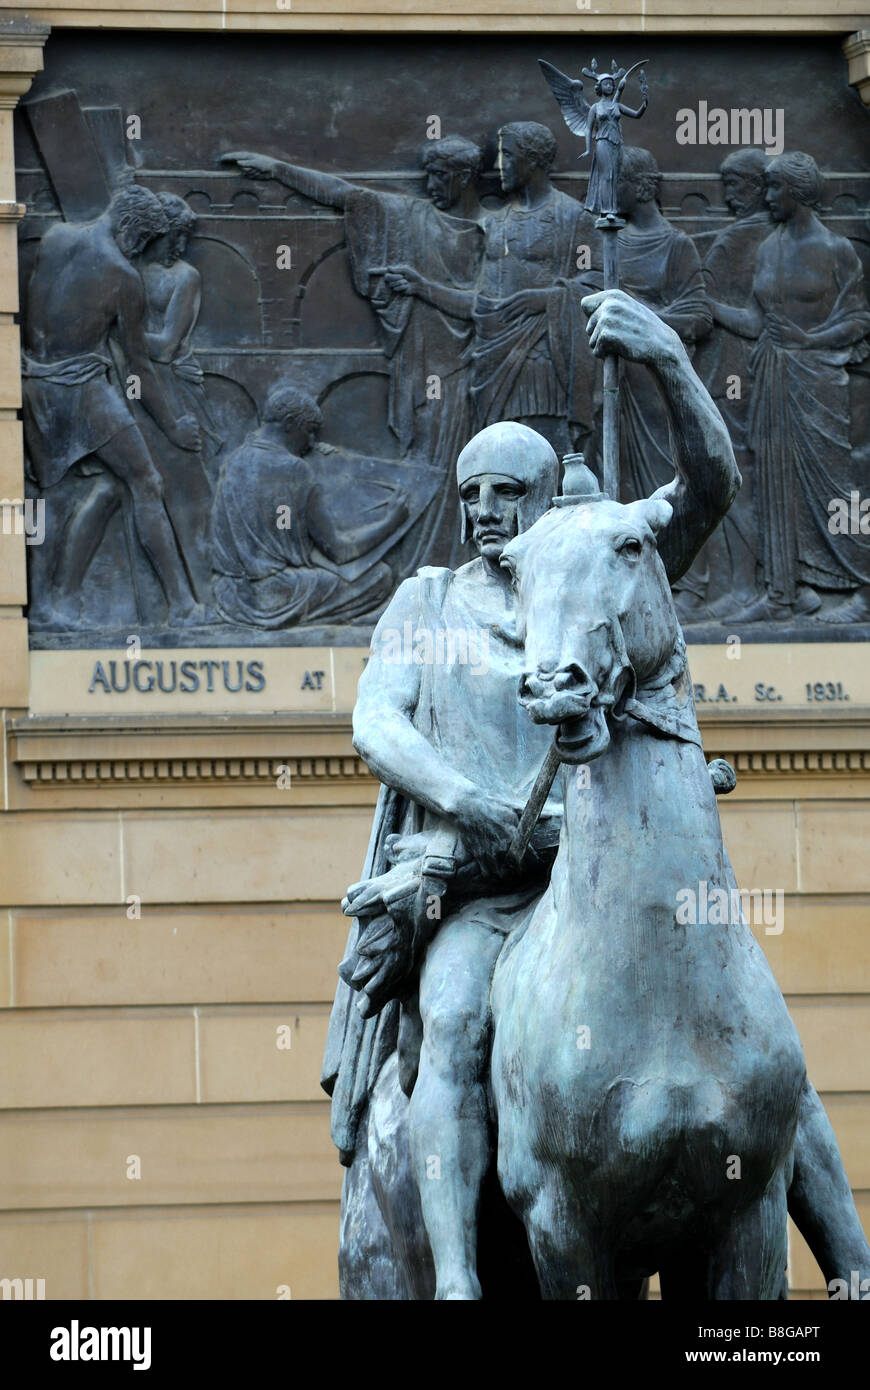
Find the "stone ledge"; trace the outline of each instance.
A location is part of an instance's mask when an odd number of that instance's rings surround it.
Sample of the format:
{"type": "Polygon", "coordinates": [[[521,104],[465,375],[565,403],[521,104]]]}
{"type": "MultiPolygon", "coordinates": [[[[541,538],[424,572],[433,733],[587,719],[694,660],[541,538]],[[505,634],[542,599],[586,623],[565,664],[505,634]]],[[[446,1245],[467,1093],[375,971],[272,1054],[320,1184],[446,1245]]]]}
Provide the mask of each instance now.
{"type": "MultiPolygon", "coordinates": [[[[375,780],[352,746],[350,715],[298,715],[163,717],[149,719],[13,718],[8,723],[8,756],[29,789],[173,785],[267,786],[288,769],[292,785],[316,786],[369,785],[375,780]]],[[[741,777],[753,782],[781,776],[840,779],[870,778],[870,719],[852,712],[811,717],[795,712],[770,715],[702,712],[699,720],[708,757],[725,756],[741,777]]]]}
{"type": "Polygon", "coordinates": [[[137,721],[77,718],[61,719],[11,719],[9,726],[9,756],[30,788],[164,784],[261,786],[274,783],[284,769],[293,784],[370,783],[371,775],[352,747],[349,720],[320,715],[270,716],[167,718],[137,721]]]}
{"type": "Polygon", "coordinates": [[[361,759],[349,757],[253,759],[200,758],[190,759],[60,760],[21,763],[22,779],[31,787],[51,785],[54,790],[61,784],[117,785],[127,783],[231,783],[239,785],[256,785],[275,782],[281,775],[289,775],[292,784],[302,781],[349,782],[371,781],[371,775],[361,759]]]}

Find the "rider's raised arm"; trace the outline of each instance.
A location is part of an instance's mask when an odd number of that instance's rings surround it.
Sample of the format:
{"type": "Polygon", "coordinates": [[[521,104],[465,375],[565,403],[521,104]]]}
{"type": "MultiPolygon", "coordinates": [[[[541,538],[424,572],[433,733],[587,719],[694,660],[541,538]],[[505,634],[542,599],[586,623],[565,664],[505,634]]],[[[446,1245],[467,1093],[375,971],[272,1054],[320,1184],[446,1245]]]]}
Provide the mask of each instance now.
{"type": "Polygon", "coordinates": [[[413,719],[420,695],[422,667],[414,662],[413,642],[420,623],[419,581],[414,577],[401,584],[373,633],[371,655],[359,684],[353,719],[353,739],[355,748],[378,779],[433,812],[452,820],[458,799],[475,787],[445,762],[430,742],[414,726],[413,719]]]}
{"type": "Polygon", "coordinates": [[[670,582],[674,583],[688,569],[704,542],[725,516],[739,489],[741,480],[727,428],[718,409],[692,366],[680,339],[674,333],[671,350],[661,355],[652,366],[667,407],[674,451],[675,479],[653,495],[666,498],[673,508],[673,517],[658,538],[659,550],[670,582]]]}
{"type": "Polygon", "coordinates": [[[648,367],[655,376],[667,409],[674,454],[675,479],[653,495],[667,500],[673,508],[672,518],[659,534],[658,547],[671,584],[687,570],[708,536],[727,513],[741,482],[727,428],[713,401],[694,370],[678,334],[650,309],[621,290],[608,290],[585,297],[581,304],[590,317],[587,327],[590,345],[596,356],[613,353],[648,367]]]}

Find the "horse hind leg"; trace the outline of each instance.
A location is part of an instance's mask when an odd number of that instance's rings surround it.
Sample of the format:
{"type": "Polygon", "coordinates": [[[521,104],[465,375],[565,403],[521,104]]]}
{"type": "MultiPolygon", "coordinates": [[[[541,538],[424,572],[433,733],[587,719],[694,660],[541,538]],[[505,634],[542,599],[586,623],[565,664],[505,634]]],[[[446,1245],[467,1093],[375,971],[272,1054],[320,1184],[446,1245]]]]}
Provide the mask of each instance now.
{"type": "Polygon", "coordinates": [[[787,1255],[787,1207],[785,1177],[781,1173],[764,1195],[744,1211],[731,1219],[721,1241],[711,1255],[708,1276],[709,1297],[713,1300],[780,1300],[783,1296],[787,1255]]]}
{"type": "Polygon", "coordinates": [[[599,1236],[594,1237],[583,1217],[580,1205],[571,1194],[554,1181],[540,1187],[525,1220],[528,1240],[542,1296],[546,1300],[618,1300],[621,1293],[616,1281],[613,1253],[606,1250],[599,1236]]]}

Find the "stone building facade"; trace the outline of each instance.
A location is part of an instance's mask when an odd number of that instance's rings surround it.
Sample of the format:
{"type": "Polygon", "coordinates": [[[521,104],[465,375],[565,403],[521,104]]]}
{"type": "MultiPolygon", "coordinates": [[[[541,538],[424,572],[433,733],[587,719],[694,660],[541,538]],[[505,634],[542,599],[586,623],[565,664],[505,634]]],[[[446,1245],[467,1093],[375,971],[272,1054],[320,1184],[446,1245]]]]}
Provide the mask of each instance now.
{"type": "MultiPolygon", "coordinates": [[[[83,632],[57,643],[29,630],[27,547],[22,508],[6,507],[0,545],[0,695],[3,767],[0,824],[0,1276],[45,1279],[48,1298],[335,1298],[340,1175],[319,1075],[329,1007],[347,928],[337,904],[362,867],[378,786],[351,746],[350,713],[366,650],[358,631],[298,643],[147,641],[132,653],[126,638],[83,632]],[[191,699],[148,686],[157,659],[203,670],[191,699]],[[236,660],[248,671],[248,690],[234,692],[236,660]],[[141,674],[117,689],[132,661],[141,674]]],[[[727,757],[738,771],[738,789],[719,806],[739,883],[783,890],[786,914],[781,935],[756,928],[803,1038],[811,1074],[831,1116],[866,1227],[870,1219],[870,665],[865,641],[810,639],[732,642],[724,627],[718,641],[706,630],[689,649],[707,755],[727,757]]],[[[622,0],[594,12],[566,0],[433,4],[414,10],[389,0],[207,0],[166,8],[65,4],[9,8],[0,18],[0,499],[25,499],[17,233],[40,213],[36,184],[12,137],[17,107],[61,53],[70,54],[63,80],[108,41],[128,42],[131,66],[140,42],[204,44],[231,75],[234,56],[265,35],[293,49],[374,37],[380,45],[461,40],[474,52],[518,35],[526,46],[586,42],[591,53],[618,43],[704,42],[703,53],[749,38],[789,46],[790,62],[811,78],[813,61],[852,101],[850,136],[870,157],[870,28],[847,4],[762,6],[737,0],[715,16],[694,0],[622,0]]],[[[796,1234],[789,1267],[793,1297],[824,1297],[821,1275],[796,1234]]],[[[836,192],[855,238],[870,215],[870,184],[856,180],[836,192]]],[[[701,215],[677,169],[666,173],[667,203],[689,220],[701,215]]],[[[374,347],[354,343],[347,377],[370,370],[374,347]]],[[[237,187],[197,212],[225,220],[237,187]]],[[[286,132],[270,142],[304,164],[307,152],[286,132]]],[[[111,105],[113,93],[96,81],[86,101],[111,105]]],[[[244,103],[227,123],[246,145],[244,103]]],[[[832,179],[842,172],[834,153],[819,161],[832,179]]],[[[135,621],[122,609],[115,628],[135,635],[135,621]]],[[[366,170],[357,145],[343,168],[366,170]]],[[[179,99],[183,119],[196,124],[196,109],[179,99]]]]}

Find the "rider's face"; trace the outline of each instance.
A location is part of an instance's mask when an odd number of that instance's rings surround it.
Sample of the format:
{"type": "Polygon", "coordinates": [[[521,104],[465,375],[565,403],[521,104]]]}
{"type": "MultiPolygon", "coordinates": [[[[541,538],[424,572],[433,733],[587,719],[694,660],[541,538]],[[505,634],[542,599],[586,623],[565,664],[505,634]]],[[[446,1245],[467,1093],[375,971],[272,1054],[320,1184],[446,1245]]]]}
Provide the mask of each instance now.
{"type": "Polygon", "coordinates": [[[518,502],[527,490],[520,481],[503,475],[490,474],[479,476],[466,482],[460,490],[460,496],[468,514],[473,544],[484,558],[497,562],[504,545],[518,534],[518,502]]]}

